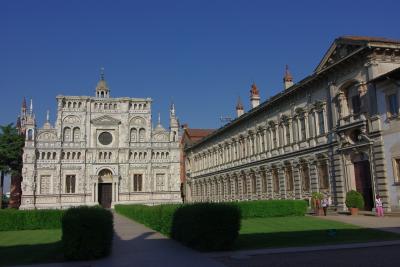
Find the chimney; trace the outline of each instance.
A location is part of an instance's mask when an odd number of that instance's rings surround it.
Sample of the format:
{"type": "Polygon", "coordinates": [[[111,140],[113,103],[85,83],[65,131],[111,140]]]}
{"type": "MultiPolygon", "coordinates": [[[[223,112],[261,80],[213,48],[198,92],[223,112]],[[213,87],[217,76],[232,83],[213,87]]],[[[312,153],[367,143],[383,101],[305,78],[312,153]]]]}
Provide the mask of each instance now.
{"type": "Polygon", "coordinates": [[[293,82],[293,78],[289,70],[288,64],[287,66],[286,64],[285,74],[283,80],[284,84],[284,88],[285,90],[289,88],[294,84],[293,82]]]}
{"type": "Polygon", "coordinates": [[[244,113],[244,108],[240,97],[238,97],[238,100],[236,108],[237,113],[237,117],[239,117],[243,115],[244,113]]]}
{"type": "Polygon", "coordinates": [[[260,104],[260,100],[259,91],[255,83],[253,83],[251,87],[250,94],[251,105],[253,109],[254,108],[256,107],[260,104]]]}

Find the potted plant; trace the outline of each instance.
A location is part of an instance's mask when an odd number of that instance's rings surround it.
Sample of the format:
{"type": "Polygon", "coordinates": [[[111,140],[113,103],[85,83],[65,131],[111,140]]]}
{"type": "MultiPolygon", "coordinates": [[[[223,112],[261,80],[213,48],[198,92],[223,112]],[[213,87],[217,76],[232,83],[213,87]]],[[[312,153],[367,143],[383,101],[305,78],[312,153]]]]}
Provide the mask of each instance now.
{"type": "Polygon", "coordinates": [[[364,206],[364,200],[362,195],[358,192],[354,190],[352,190],[346,193],[346,199],[345,203],[348,209],[350,210],[351,214],[352,215],[356,215],[358,214],[358,210],[363,208],[364,206]]]}
{"type": "Polygon", "coordinates": [[[312,206],[314,210],[315,215],[319,216],[323,215],[323,210],[321,205],[321,201],[323,198],[323,194],[319,192],[313,192],[312,195],[312,206]]]}

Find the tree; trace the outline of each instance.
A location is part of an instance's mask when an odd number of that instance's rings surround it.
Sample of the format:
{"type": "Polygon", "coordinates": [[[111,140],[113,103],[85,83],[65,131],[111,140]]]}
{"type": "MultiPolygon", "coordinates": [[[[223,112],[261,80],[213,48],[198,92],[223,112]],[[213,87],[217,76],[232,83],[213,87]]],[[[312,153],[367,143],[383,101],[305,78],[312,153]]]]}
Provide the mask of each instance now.
{"type": "Polygon", "coordinates": [[[16,128],[11,124],[4,126],[0,126],[0,170],[1,174],[0,183],[0,208],[2,208],[3,191],[4,177],[7,174],[15,175],[16,174],[20,174],[22,169],[22,155],[24,143],[24,138],[18,132],[16,128]]]}

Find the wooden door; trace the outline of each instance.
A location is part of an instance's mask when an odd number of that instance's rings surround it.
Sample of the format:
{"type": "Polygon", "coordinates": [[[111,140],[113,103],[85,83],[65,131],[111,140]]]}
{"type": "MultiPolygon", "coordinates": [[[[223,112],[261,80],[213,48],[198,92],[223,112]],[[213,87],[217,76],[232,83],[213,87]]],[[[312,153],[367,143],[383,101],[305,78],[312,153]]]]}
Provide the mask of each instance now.
{"type": "Polygon", "coordinates": [[[365,204],[364,209],[371,211],[374,205],[373,201],[372,186],[370,171],[370,166],[369,161],[361,161],[359,162],[355,162],[354,165],[355,174],[356,190],[362,194],[363,195],[365,204]]]}
{"type": "Polygon", "coordinates": [[[112,184],[110,183],[100,183],[98,186],[98,200],[100,205],[104,208],[111,208],[112,196],[112,184]]]}

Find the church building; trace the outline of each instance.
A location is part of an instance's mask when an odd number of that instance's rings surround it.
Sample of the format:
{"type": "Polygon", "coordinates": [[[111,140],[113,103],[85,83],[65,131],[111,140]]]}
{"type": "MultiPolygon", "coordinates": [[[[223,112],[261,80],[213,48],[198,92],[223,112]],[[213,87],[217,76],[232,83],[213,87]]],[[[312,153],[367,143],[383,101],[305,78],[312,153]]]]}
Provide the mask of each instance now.
{"type": "Polygon", "coordinates": [[[23,107],[19,119],[21,128],[25,133],[26,140],[23,155],[21,209],[67,208],[73,206],[98,204],[108,208],[120,203],[142,203],[151,204],[180,202],[179,127],[174,105],[171,105],[169,117],[169,129],[165,129],[161,124],[159,114],[156,127],[152,127],[152,98],[112,98],[102,72],[93,97],[85,96],[57,96],[57,117],[54,125],[50,124],[49,113],[42,128],[37,127],[32,102],[30,108],[23,107]]]}

